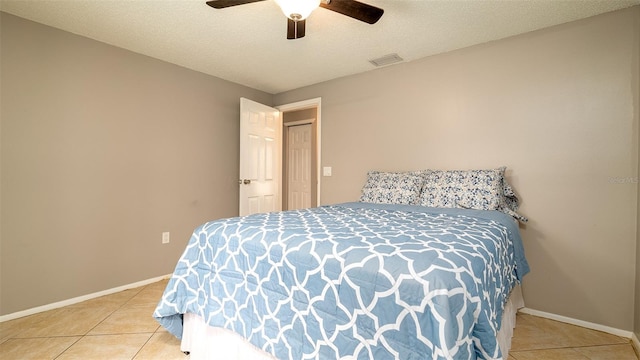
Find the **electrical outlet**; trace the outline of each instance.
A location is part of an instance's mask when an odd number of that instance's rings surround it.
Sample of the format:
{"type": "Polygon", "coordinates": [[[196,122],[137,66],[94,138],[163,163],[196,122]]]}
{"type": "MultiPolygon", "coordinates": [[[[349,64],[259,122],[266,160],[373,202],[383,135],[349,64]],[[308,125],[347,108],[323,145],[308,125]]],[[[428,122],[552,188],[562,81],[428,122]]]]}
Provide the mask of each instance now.
{"type": "Polygon", "coordinates": [[[163,232],[162,235],[162,244],[166,244],[170,243],[170,232],[163,232]]]}

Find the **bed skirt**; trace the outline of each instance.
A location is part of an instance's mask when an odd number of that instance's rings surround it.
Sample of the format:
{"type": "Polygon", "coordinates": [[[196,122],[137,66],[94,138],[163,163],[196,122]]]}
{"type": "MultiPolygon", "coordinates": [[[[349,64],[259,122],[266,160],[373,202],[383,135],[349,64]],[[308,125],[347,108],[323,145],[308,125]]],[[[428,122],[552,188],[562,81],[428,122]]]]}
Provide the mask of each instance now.
{"type": "MultiPolygon", "coordinates": [[[[184,352],[190,352],[190,360],[243,360],[247,359],[258,360],[277,360],[274,356],[256,347],[235,332],[221,328],[208,326],[201,317],[188,313],[184,314],[183,335],[180,349],[184,352]]],[[[505,306],[500,330],[497,337],[499,345],[503,354],[503,359],[507,359],[516,322],[516,313],[524,304],[521,288],[518,284],[513,290],[505,306]]]]}

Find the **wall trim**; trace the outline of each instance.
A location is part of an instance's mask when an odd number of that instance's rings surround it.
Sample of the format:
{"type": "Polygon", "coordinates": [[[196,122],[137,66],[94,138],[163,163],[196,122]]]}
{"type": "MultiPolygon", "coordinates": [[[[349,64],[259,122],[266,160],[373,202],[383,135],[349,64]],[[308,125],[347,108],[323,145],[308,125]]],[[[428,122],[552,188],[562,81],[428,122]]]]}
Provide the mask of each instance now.
{"type": "Polygon", "coordinates": [[[130,289],[143,286],[163,280],[171,277],[171,274],[165,275],[133,283],[106,290],[69,299],[37,307],[5,315],[0,316],[0,323],[3,322],[55,309],[79,303],[88,300],[130,289]]]}
{"type": "Polygon", "coordinates": [[[285,122],[283,124],[284,127],[296,126],[301,125],[313,124],[315,121],[315,119],[304,119],[306,120],[302,120],[285,122]]]}
{"type": "Polygon", "coordinates": [[[632,331],[628,331],[615,328],[599,324],[589,322],[577,319],[567,317],[555,314],[532,309],[526,307],[519,310],[521,312],[527,314],[545,318],[562,322],[590,329],[604,332],[629,339],[632,339],[632,335],[636,335],[632,331]]]}
{"type": "Polygon", "coordinates": [[[632,346],[633,346],[637,356],[640,354],[640,341],[636,334],[637,333],[632,333],[632,339],[631,337],[632,342],[632,346]]]}

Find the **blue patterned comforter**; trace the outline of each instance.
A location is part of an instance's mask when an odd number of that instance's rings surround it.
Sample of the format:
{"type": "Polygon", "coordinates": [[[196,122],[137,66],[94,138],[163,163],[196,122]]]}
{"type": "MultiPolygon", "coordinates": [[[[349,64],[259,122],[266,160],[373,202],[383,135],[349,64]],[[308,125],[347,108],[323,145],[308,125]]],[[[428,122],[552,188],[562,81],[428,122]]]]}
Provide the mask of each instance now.
{"type": "Polygon", "coordinates": [[[517,225],[508,215],[495,211],[456,209],[439,209],[414,206],[347,203],[302,210],[252,215],[209,222],[196,229],[154,313],[154,317],[169,331],[180,339],[182,332],[182,314],[189,312],[201,316],[209,325],[233,330],[257,346],[281,359],[502,359],[495,335],[499,328],[503,306],[513,286],[529,271],[517,225]]]}

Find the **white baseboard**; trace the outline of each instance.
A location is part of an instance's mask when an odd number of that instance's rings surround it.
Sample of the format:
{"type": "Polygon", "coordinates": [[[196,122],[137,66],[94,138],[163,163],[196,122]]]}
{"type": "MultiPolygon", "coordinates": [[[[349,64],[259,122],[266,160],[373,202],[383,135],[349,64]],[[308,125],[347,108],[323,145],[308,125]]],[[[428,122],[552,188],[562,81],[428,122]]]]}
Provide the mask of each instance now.
{"type": "Polygon", "coordinates": [[[636,354],[640,354],[640,341],[635,333],[632,333],[632,339],[631,337],[632,343],[632,344],[635,349],[636,354]]]}
{"type": "Polygon", "coordinates": [[[635,334],[631,331],[622,330],[603,325],[580,320],[545,312],[532,309],[526,307],[519,310],[521,312],[527,314],[550,319],[586,328],[590,329],[604,332],[629,339],[635,334]]]}
{"type": "Polygon", "coordinates": [[[141,281],[94,293],[61,301],[13,313],[0,316],[0,323],[3,322],[30,315],[71,305],[92,299],[130,289],[143,286],[166,279],[171,277],[171,274],[166,275],[141,281]]]}

